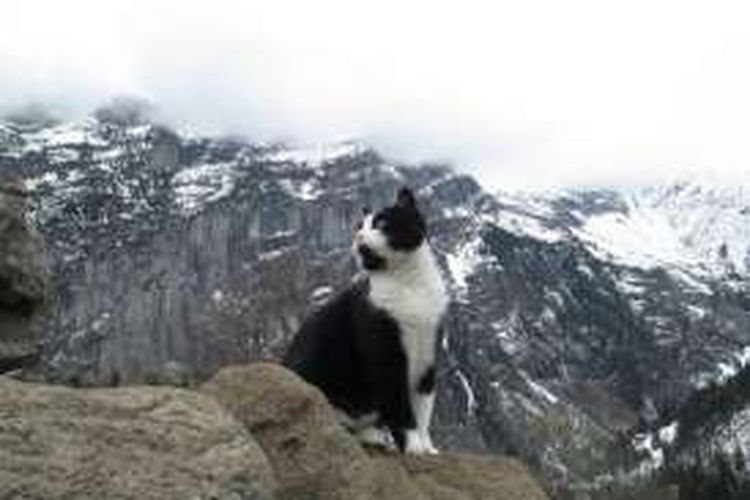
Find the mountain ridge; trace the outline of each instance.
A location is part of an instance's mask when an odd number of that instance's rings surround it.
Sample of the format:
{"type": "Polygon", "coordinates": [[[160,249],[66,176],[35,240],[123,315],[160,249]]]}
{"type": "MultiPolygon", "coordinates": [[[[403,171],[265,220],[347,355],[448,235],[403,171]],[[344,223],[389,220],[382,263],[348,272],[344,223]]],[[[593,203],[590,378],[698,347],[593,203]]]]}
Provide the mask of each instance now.
{"type": "MultiPolygon", "coordinates": [[[[551,489],[586,494],[627,475],[651,457],[631,434],[658,431],[664,416],[671,414],[703,386],[734,377],[748,361],[745,348],[750,342],[750,294],[740,256],[750,244],[743,231],[725,230],[735,238],[727,246],[725,267],[711,231],[700,233],[699,252],[686,258],[656,251],[641,234],[661,234],[653,229],[633,231],[653,221],[641,212],[658,209],[657,229],[693,205],[695,214],[721,218],[727,209],[744,222],[745,195],[726,200],[715,191],[697,193],[687,188],[635,195],[611,190],[566,191],[553,196],[487,192],[472,178],[440,165],[407,166],[390,163],[364,144],[353,142],[313,150],[258,144],[234,138],[187,137],[147,121],[111,122],[92,117],[81,123],[64,123],[25,131],[11,125],[0,126],[0,166],[24,176],[33,193],[33,215],[48,243],[46,259],[55,279],[55,305],[49,317],[41,371],[44,377],[85,386],[166,380],[175,369],[201,381],[225,364],[278,357],[309,307],[347,282],[355,269],[348,255],[350,229],[362,206],[384,206],[402,183],[414,186],[431,224],[431,239],[454,299],[440,346],[439,396],[434,427],[441,446],[487,451],[511,451],[524,457],[546,476],[551,489]],[[610,239],[612,226],[621,236],[610,239]]],[[[683,228],[678,217],[670,235],[683,228]]]]}

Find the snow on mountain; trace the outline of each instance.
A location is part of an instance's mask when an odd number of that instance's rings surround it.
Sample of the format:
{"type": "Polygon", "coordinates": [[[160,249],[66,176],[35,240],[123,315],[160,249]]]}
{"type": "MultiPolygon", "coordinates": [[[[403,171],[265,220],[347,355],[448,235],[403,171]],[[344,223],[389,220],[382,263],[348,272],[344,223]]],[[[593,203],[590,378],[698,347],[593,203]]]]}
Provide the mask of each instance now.
{"type": "MultiPolygon", "coordinates": [[[[69,122],[41,129],[35,132],[24,134],[27,152],[40,151],[47,148],[52,149],[67,147],[86,145],[93,146],[105,146],[106,142],[99,134],[100,128],[95,120],[91,119],[87,119],[80,122],[69,122]]],[[[141,126],[133,129],[138,134],[143,133],[148,126],[141,126]]]]}
{"type": "Polygon", "coordinates": [[[187,214],[192,214],[206,204],[213,203],[230,195],[234,187],[234,163],[223,163],[195,165],[180,171],[174,175],[171,182],[176,196],[175,203],[187,214]]]}
{"type": "Polygon", "coordinates": [[[448,269],[450,273],[454,289],[454,293],[457,299],[461,300],[465,299],[465,292],[468,286],[467,279],[476,272],[478,267],[484,260],[479,251],[479,246],[482,244],[478,238],[474,238],[457,247],[455,251],[446,255],[448,269]]]}
{"type": "Polygon", "coordinates": [[[594,248],[627,265],[643,268],[671,266],[679,267],[701,275],[714,275],[730,271],[747,274],[750,269],[750,186],[705,186],[688,182],[671,186],[634,190],[622,190],[621,195],[625,210],[601,213],[585,219],[582,226],[573,230],[575,234],[594,248]]]}
{"type": "Polygon", "coordinates": [[[719,430],[715,439],[716,444],[727,456],[731,456],[739,450],[743,450],[746,455],[750,454],[750,407],[749,407],[733,415],[728,423],[719,430]]]}
{"type": "MultiPolygon", "coordinates": [[[[151,123],[111,123],[90,119],[26,130],[0,123],[0,168],[17,169],[33,192],[36,221],[45,235],[57,280],[57,300],[46,349],[51,374],[94,383],[148,380],[167,362],[178,361],[201,375],[224,363],[278,356],[306,309],[329,297],[352,274],[346,257],[352,225],[363,207],[390,204],[394,190],[405,183],[414,187],[430,221],[431,238],[454,298],[442,349],[446,358],[437,410],[441,438],[460,446],[519,453],[539,464],[556,484],[584,484],[610,472],[627,449],[616,436],[640,422],[661,426],[644,430],[641,452],[657,454],[669,447],[677,430],[658,420],[704,385],[732,378],[750,359],[750,295],[746,289],[750,242],[750,189],[696,182],[644,189],[594,189],[536,193],[487,193],[470,177],[441,166],[396,167],[359,142],[304,147],[182,135],[151,123]]],[[[733,431],[746,432],[739,417],[733,431]]]]}
{"type": "Polygon", "coordinates": [[[557,241],[569,234],[567,228],[557,225],[555,221],[558,215],[554,202],[559,193],[550,192],[538,193],[527,193],[521,192],[507,193],[499,192],[495,197],[498,204],[490,215],[484,213],[484,222],[497,226],[516,234],[521,234],[549,242],[557,241]]]}
{"type": "Polygon", "coordinates": [[[534,193],[496,193],[495,198],[498,205],[491,214],[482,214],[484,221],[511,232],[550,242],[573,238],[582,242],[596,255],[604,260],[643,270],[662,268],[672,272],[683,281],[700,289],[702,279],[726,275],[750,275],[750,186],[704,184],[694,181],[646,188],[588,189],[553,191],[534,193]]]}
{"type": "Polygon", "coordinates": [[[304,146],[298,146],[278,145],[272,148],[263,158],[269,161],[283,163],[288,163],[305,166],[312,168],[316,168],[327,162],[333,161],[339,158],[347,156],[354,156],[367,149],[366,145],[358,141],[350,141],[352,140],[331,144],[322,143],[316,144],[311,144],[304,146]]]}

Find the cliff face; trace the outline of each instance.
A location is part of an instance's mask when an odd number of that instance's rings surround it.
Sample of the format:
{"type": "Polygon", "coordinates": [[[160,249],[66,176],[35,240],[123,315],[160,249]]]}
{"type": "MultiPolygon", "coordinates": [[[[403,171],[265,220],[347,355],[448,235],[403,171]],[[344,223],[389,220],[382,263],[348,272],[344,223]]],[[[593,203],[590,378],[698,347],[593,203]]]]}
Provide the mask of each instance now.
{"type": "Polygon", "coordinates": [[[348,255],[350,231],[362,207],[388,204],[399,185],[413,186],[430,223],[431,240],[454,297],[440,349],[439,391],[434,430],[440,447],[520,454],[542,472],[552,486],[586,495],[611,483],[632,482],[634,476],[661,466],[670,443],[659,438],[699,387],[731,379],[750,359],[750,300],[745,262],[749,206],[742,192],[704,191],[683,187],[632,194],[609,191],[554,193],[538,197],[487,193],[471,178],[439,166],[404,167],[391,164],[360,143],[306,150],[239,140],[189,137],[143,121],[116,122],[91,119],[78,123],[22,129],[11,124],[0,126],[0,167],[23,176],[32,193],[33,218],[48,242],[45,257],[54,279],[54,303],[46,325],[41,373],[48,379],[83,385],[159,382],[186,384],[204,380],[225,364],[278,357],[306,313],[347,282],[354,271],[348,255]]]}
{"type": "Polygon", "coordinates": [[[91,123],[83,127],[82,138],[65,129],[29,139],[21,159],[5,156],[10,168],[25,172],[36,195],[35,217],[49,244],[47,259],[55,278],[57,304],[48,326],[44,366],[49,377],[95,384],[159,379],[166,363],[177,364],[202,378],[229,362],[277,356],[296,327],[310,295],[318,286],[336,286],[348,279],[351,269],[345,253],[350,228],[364,203],[385,204],[402,178],[378,168],[383,161],[370,152],[352,146],[335,153],[336,161],[319,170],[285,157],[273,148],[256,148],[243,143],[181,139],[157,127],[91,123]],[[39,151],[33,149],[34,140],[40,140],[39,151]]]}
{"type": "Polygon", "coordinates": [[[41,246],[39,238],[26,222],[27,192],[22,182],[18,179],[3,176],[0,171],[0,372],[13,368],[25,358],[37,355],[41,345],[41,331],[38,319],[39,311],[46,299],[47,285],[47,276],[43,270],[41,246]]]}
{"type": "Polygon", "coordinates": [[[430,457],[404,456],[391,452],[366,450],[337,423],[335,413],[320,392],[279,366],[260,364],[223,369],[198,392],[170,388],[136,387],[113,389],[76,389],[19,382],[0,377],[0,495],[15,498],[85,498],[298,500],[302,498],[325,500],[408,500],[545,500],[546,496],[521,464],[509,458],[451,454],[430,457]]]}

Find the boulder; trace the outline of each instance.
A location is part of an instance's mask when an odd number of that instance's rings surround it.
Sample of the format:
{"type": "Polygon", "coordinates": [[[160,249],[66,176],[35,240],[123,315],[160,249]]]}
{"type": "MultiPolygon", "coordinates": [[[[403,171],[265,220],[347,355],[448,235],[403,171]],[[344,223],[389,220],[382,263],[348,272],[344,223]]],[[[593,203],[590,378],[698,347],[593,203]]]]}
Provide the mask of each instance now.
{"type": "Polygon", "coordinates": [[[168,387],[128,387],[101,389],[81,389],[24,382],[0,376],[0,498],[152,499],[281,500],[543,500],[547,498],[525,467],[514,459],[447,452],[436,456],[403,455],[396,452],[365,448],[339,424],[337,415],[322,393],[279,365],[261,364],[225,368],[197,391],[168,387]]]}
{"type": "Polygon", "coordinates": [[[0,376],[0,498],[59,499],[192,499],[265,500],[274,498],[275,480],[264,454],[251,435],[212,399],[193,391],[172,388],[142,387],[107,389],[78,389],[21,382],[0,376]]]}
{"type": "Polygon", "coordinates": [[[40,307],[44,303],[47,289],[47,279],[42,263],[42,253],[40,239],[26,222],[27,193],[21,181],[0,175],[0,369],[7,363],[36,354],[40,340],[40,330],[36,321],[40,307]]]}
{"type": "Polygon", "coordinates": [[[359,500],[372,499],[395,500],[542,500],[548,498],[523,465],[514,459],[445,452],[436,456],[418,456],[365,448],[339,424],[335,412],[321,392],[281,366],[259,363],[251,365],[229,367],[222,370],[201,387],[201,391],[214,397],[237,418],[258,441],[269,460],[279,484],[279,499],[359,500]]]}

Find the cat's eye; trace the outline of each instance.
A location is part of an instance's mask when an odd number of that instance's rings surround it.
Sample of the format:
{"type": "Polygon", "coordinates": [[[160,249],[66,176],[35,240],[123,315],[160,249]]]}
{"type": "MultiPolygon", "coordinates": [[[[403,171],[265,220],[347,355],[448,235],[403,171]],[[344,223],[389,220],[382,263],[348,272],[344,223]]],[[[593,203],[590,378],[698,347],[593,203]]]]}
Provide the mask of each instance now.
{"type": "Polygon", "coordinates": [[[384,230],[385,229],[387,225],[387,221],[385,219],[381,218],[377,220],[376,220],[373,226],[376,229],[380,230],[384,230]]]}

